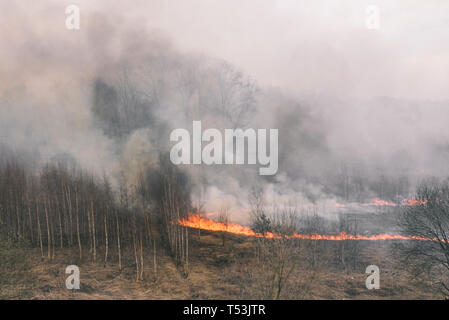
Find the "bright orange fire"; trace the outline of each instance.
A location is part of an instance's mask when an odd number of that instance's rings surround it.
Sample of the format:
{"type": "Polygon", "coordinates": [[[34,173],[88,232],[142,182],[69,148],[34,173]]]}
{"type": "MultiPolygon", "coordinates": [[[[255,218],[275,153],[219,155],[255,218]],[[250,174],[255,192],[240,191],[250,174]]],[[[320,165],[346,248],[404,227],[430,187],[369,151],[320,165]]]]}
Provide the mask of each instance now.
{"type": "Polygon", "coordinates": [[[419,205],[423,205],[427,203],[427,201],[425,200],[408,199],[404,199],[402,203],[403,205],[412,206],[419,205]]]}
{"type": "MultiPolygon", "coordinates": [[[[375,198],[371,201],[372,202],[360,204],[365,207],[370,206],[384,206],[395,207],[400,205],[398,204],[390,201],[379,199],[381,198],[375,198]]],[[[401,204],[404,206],[409,206],[422,205],[427,203],[427,201],[423,200],[418,200],[411,198],[413,199],[403,199],[401,204]]],[[[336,202],[335,207],[342,208],[346,207],[346,204],[337,203],[336,202]]]]}
{"type": "Polygon", "coordinates": [[[195,215],[190,215],[188,220],[182,218],[179,222],[180,225],[188,227],[193,228],[211,231],[219,231],[248,236],[259,236],[251,228],[237,224],[231,223],[226,224],[224,223],[216,222],[212,220],[201,217],[202,216],[198,214],[193,214],[195,215]]]}
{"type": "MultiPolygon", "coordinates": [[[[277,235],[269,232],[264,236],[253,231],[250,227],[232,223],[225,224],[201,217],[199,214],[189,215],[189,219],[181,219],[178,223],[183,226],[193,228],[211,231],[226,232],[234,234],[255,237],[280,238],[277,235]]],[[[358,235],[352,235],[341,232],[340,234],[334,235],[308,234],[299,234],[295,233],[285,238],[312,240],[328,240],[332,241],[353,240],[368,240],[372,241],[377,240],[429,240],[431,239],[420,237],[408,237],[400,235],[388,234],[389,233],[368,236],[358,235]]]]}
{"type": "Polygon", "coordinates": [[[390,201],[386,201],[378,198],[376,198],[370,203],[363,204],[363,206],[396,206],[396,204],[390,201]]]}

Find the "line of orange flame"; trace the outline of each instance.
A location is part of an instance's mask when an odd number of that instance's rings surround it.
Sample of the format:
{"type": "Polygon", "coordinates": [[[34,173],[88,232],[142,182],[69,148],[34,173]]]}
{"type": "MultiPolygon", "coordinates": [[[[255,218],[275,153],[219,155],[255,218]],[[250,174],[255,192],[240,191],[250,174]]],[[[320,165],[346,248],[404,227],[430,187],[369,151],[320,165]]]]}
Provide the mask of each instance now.
{"type": "MultiPolygon", "coordinates": [[[[360,204],[365,207],[370,206],[383,206],[396,207],[400,205],[406,206],[410,206],[421,205],[426,204],[427,201],[423,200],[409,199],[403,199],[401,204],[398,204],[390,201],[384,200],[378,198],[374,198],[371,202],[360,204]]],[[[340,207],[342,208],[346,206],[345,204],[337,203],[336,203],[335,207],[340,207]]]]}
{"type": "MultiPolygon", "coordinates": [[[[268,232],[264,235],[254,232],[250,227],[232,223],[225,224],[201,217],[198,213],[193,215],[190,215],[188,219],[181,219],[178,223],[183,226],[193,228],[211,231],[226,232],[241,235],[253,237],[280,238],[280,236],[270,232],[268,232]]],[[[295,233],[284,238],[312,240],[328,240],[332,241],[353,240],[370,240],[368,241],[383,240],[432,240],[427,238],[411,236],[410,237],[399,235],[385,233],[383,234],[367,236],[346,234],[345,232],[335,235],[307,234],[301,234],[295,233]]]]}

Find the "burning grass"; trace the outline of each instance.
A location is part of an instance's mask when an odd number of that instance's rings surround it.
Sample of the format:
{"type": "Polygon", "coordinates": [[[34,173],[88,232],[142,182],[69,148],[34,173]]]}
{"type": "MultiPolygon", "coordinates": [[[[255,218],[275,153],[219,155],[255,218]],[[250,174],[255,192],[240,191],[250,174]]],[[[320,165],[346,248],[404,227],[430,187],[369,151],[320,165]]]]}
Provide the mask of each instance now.
{"type": "MultiPolygon", "coordinates": [[[[263,234],[257,233],[249,227],[233,223],[224,223],[218,222],[202,217],[198,214],[190,215],[188,219],[181,219],[178,223],[183,226],[198,229],[210,231],[223,232],[252,237],[279,238],[277,234],[270,232],[263,234]]],[[[374,241],[389,240],[415,240],[428,241],[432,239],[421,237],[409,237],[397,234],[392,234],[386,233],[375,235],[370,235],[368,236],[359,234],[355,235],[348,234],[344,232],[334,235],[319,234],[315,233],[311,234],[299,234],[295,232],[293,234],[285,236],[286,238],[308,240],[324,240],[333,241],[356,240],[374,241]]]]}

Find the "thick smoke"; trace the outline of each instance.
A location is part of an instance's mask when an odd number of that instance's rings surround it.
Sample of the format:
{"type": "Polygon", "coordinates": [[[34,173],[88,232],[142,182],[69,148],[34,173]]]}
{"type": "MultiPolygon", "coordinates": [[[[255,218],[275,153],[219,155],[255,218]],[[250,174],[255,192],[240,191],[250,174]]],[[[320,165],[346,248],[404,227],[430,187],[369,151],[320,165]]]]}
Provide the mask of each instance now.
{"type": "MultiPolygon", "coordinates": [[[[364,7],[352,2],[339,11],[347,20],[330,15],[334,6],[326,1],[326,6],[305,2],[299,11],[295,1],[259,2],[255,5],[228,2],[220,4],[193,0],[189,13],[179,0],[176,6],[159,1],[136,2],[130,9],[125,3],[117,4],[80,2],[81,30],[71,32],[64,27],[65,7],[57,1],[45,1],[34,7],[21,3],[0,3],[0,11],[9,13],[2,19],[0,51],[0,142],[4,147],[1,153],[14,152],[20,154],[36,168],[49,161],[70,161],[99,175],[107,174],[117,187],[123,183],[134,186],[142,173],[160,166],[170,148],[169,135],[174,128],[191,128],[192,120],[201,120],[204,128],[279,128],[279,171],[275,177],[260,177],[255,166],[184,166],[179,168],[190,177],[193,203],[202,204],[206,211],[215,211],[224,206],[229,207],[235,220],[243,220],[248,209],[248,195],[253,187],[264,187],[268,201],[288,202],[306,206],[321,205],[324,211],[334,212],[336,203],[366,202],[375,197],[395,201],[409,196],[418,180],[427,176],[445,176],[449,173],[447,164],[449,131],[446,121],[448,114],[447,77],[441,73],[448,68],[446,57],[449,49],[433,34],[434,43],[430,43],[428,29],[415,31],[415,42],[391,21],[395,12],[401,21],[408,21],[416,16],[417,9],[430,10],[427,6],[414,3],[408,18],[400,14],[402,7],[385,3],[385,27],[376,35],[363,29],[364,7]],[[401,40],[402,49],[385,38],[386,34],[401,40]],[[239,13],[232,24],[229,10],[239,7],[239,13]],[[324,29],[324,22],[335,22],[335,30],[324,29]],[[315,15],[324,21],[310,19],[315,15]]],[[[430,28],[437,22],[423,21],[422,28],[430,28]]]]}

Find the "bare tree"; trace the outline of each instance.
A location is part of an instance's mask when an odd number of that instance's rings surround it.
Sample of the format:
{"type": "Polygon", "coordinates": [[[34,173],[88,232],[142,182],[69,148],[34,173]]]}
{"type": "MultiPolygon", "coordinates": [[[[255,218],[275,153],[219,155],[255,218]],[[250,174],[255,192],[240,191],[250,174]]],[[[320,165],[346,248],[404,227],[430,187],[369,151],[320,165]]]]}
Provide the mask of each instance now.
{"type": "Polygon", "coordinates": [[[300,253],[300,244],[299,240],[292,237],[296,229],[296,209],[286,208],[272,214],[269,219],[273,236],[271,238],[268,233],[259,244],[260,246],[260,259],[262,263],[262,268],[266,270],[268,274],[265,298],[274,299],[280,299],[283,292],[296,266],[296,258],[300,253]]]}
{"type": "Polygon", "coordinates": [[[229,212],[228,207],[225,206],[220,208],[217,221],[219,222],[225,226],[225,232],[224,230],[221,234],[222,240],[222,246],[225,247],[226,233],[228,229],[229,221],[229,212]]]}
{"type": "Polygon", "coordinates": [[[296,230],[297,226],[297,213],[295,207],[286,206],[282,209],[274,208],[271,216],[265,213],[263,194],[261,189],[254,189],[251,195],[250,200],[252,207],[252,229],[260,235],[256,243],[259,265],[265,270],[264,273],[268,276],[265,288],[265,298],[272,299],[280,299],[282,293],[291,275],[295,268],[295,257],[299,256],[300,250],[300,244],[299,240],[292,237],[296,230]]]}
{"type": "Polygon", "coordinates": [[[237,70],[227,63],[222,63],[217,75],[216,81],[219,89],[218,94],[219,103],[217,106],[217,110],[224,118],[228,120],[233,127],[246,126],[250,116],[255,110],[256,103],[255,96],[257,89],[255,82],[246,76],[241,72],[237,70]]]}
{"type": "MultiPolygon", "coordinates": [[[[311,213],[307,212],[307,213],[303,218],[303,227],[302,232],[310,235],[319,234],[324,234],[326,231],[326,227],[324,218],[319,215],[316,207],[314,207],[311,213]]],[[[315,268],[321,266],[321,254],[324,250],[324,247],[327,246],[327,242],[320,241],[315,239],[307,240],[306,248],[309,253],[308,255],[310,258],[310,267],[315,268]]]]}
{"type": "Polygon", "coordinates": [[[405,235],[422,239],[429,239],[429,241],[410,241],[400,245],[406,266],[410,266],[410,270],[414,276],[423,275],[429,278],[432,282],[437,284],[436,289],[446,297],[449,297],[449,180],[441,182],[435,179],[429,179],[421,182],[417,189],[415,197],[418,204],[413,206],[405,206],[399,220],[399,225],[405,235]]]}
{"type": "MultiPolygon", "coordinates": [[[[347,240],[343,240],[338,242],[339,250],[339,260],[342,266],[346,269],[351,266],[355,270],[357,265],[359,250],[359,241],[347,240]]],[[[347,214],[340,214],[338,218],[338,232],[347,235],[358,235],[358,226],[356,217],[351,217],[347,214]]]]}

